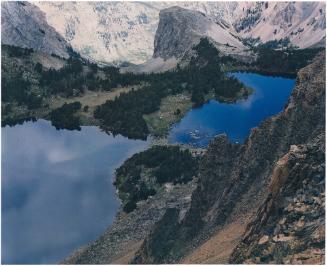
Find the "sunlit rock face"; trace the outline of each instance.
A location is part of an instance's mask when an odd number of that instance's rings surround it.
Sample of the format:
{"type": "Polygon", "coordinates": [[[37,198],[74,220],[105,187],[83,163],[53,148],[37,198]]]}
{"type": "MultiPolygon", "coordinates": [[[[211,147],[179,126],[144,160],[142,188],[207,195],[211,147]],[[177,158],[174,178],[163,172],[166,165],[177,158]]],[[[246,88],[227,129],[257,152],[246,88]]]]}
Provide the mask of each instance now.
{"type": "MultiPolygon", "coordinates": [[[[153,56],[155,34],[158,27],[160,11],[168,7],[176,6],[201,12],[209,19],[225,27],[228,32],[243,38],[259,38],[263,43],[271,40],[289,38],[292,44],[304,48],[316,45],[324,45],[325,33],[325,18],[326,14],[324,2],[296,2],[292,3],[276,2],[265,3],[253,2],[131,2],[34,2],[46,15],[47,22],[59,32],[72,46],[77,51],[83,56],[97,61],[112,62],[119,62],[126,61],[137,64],[143,63],[153,56]]],[[[220,32],[214,30],[212,34],[220,32]]]]}
{"type": "MultiPolygon", "coordinates": [[[[64,57],[68,55],[66,49],[68,43],[84,57],[100,62],[112,62],[117,63],[125,61],[136,64],[143,63],[152,57],[155,45],[155,36],[159,21],[159,13],[164,9],[176,6],[190,10],[201,12],[204,16],[194,15],[193,19],[202,28],[204,20],[207,25],[211,25],[206,34],[221,41],[231,34],[243,38],[259,38],[263,42],[288,38],[292,44],[302,48],[314,46],[324,46],[326,24],[325,20],[326,14],[324,2],[273,2],[268,3],[250,2],[129,2],[32,2],[3,2],[2,7],[2,44],[14,44],[18,46],[33,48],[64,57]]],[[[196,35],[203,35],[204,32],[196,30],[196,35]]],[[[170,42],[175,39],[164,40],[162,36],[161,41],[170,42]]],[[[190,44],[185,42],[184,51],[190,44]]]]}
{"type": "Polygon", "coordinates": [[[160,12],[160,18],[157,32],[156,33],[154,43],[154,57],[160,57],[166,59],[173,57],[180,58],[185,52],[189,50],[195,45],[199,43],[201,37],[208,37],[221,45],[226,45],[235,47],[239,49],[243,49],[245,48],[242,43],[231,34],[229,29],[221,24],[215,23],[203,13],[174,6],[170,8],[165,9],[160,12]]]}
{"type": "Polygon", "coordinates": [[[251,2],[253,3],[241,2],[238,8],[239,12],[235,12],[236,16],[233,22],[233,25],[236,31],[243,37],[259,38],[263,42],[288,38],[292,44],[300,48],[307,48],[313,46],[324,46],[325,39],[326,19],[326,8],[324,2],[251,2]]]}
{"type": "Polygon", "coordinates": [[[97,61],[110,62],[120,62],[127,61],[131,63],[139,64],[143,63],[152,57],[154,48],[154,40],[159,21],[159,14],[161,10],[174,6],[179,6],[187,9],[199,11],[211,17],[213,20],[220,19],[224,16],[229,17],[235,7],[235,3],[211,2],[102,2],[34,2],[41,10],[45,12],[48,23],[56,29],[72,46],[77,51],[83,56],[97,61]]]}
{"type": "Polygon", "coordinates": [[[69,45],[61,35],[57,33],[53,27],[49,26],[46,20],[45,15],[39,8],[34,5],[27,2],[3,2],[1,5],[1,30],[2,44],[5,44],[17,46],[25,48],[31,48],[50,54],[55,54],[61,57],[68,58],[69,54],[67,49],[69,45]]]}

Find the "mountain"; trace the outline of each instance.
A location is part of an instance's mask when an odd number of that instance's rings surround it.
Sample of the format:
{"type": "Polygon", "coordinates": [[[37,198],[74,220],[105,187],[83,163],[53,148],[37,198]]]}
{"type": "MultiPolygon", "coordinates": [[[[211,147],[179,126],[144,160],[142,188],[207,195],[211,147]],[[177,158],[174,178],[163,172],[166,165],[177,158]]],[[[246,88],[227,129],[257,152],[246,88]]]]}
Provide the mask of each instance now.
{"type": "Polygon", "coordinates": [[[153,58],[159,57],[166,59],[173,57],[180,58],[184,55],[185,52],[191,49],[194,45],[198,44],[202,37],[208,37],[213,41],[220,45],[228,47],[233,47],[242,50],[245,48],[241,42],[231,34],[229,28],[221,24],[216,23],[211,20],[203,13],[174,6],[160,11],[158,28],[156,32],[154,43],[154,51],[153,58]]]}
{"type": "Polygon", "coordinates": [[[55,29],[48,25],[44,13],[36,6],[27,2],[20,2],[1,2],[1,34],[2,44],[18,46],[24,48],[30,48],[50,54],[55,54],[61,57],[65,58],[69,57],[68,49],[70,46],[62,36],[57,33],[55,29]]]}
{"type": "Polygon", "coordinates": [[[49,2],[41,1],[39,2],[34,2],[46,15],[48,23],[54,27],[73,47],[77,51],[83,56],[101,62],[122,62],[127,61],[131,63],[138,64],[143,63],[152,57],[154,46],[154,38],[158,26],[160,10],[177,5],[192,10],[196,10],[204,13],[216,18],[221,18],[223,14],[229,10],[227,3],[214,2],[210,3],[200,2],[96,2],[49,2]]]}
{"type": "Polygon", "coordinates": [[[187,9],[199,11],[211,18],[219,20],[230,15],[236,3],[214,2],[109,2],[49,2],[41,1],[39,2],[34,2],[46,15],[48,23],[54,27],[72,46],[76,50],[83,56],[101,62],[122,62],[127,61],[134,64],[141,64],[151,58],[153,54],[155,34],[158,26],[160,10],[174,6],[179,6],[187,9]]]}
{"type": "Polygon", "coordinates": [[[204,13],[206,18],[217,25],[212,27],[213,39],[221,34],[222,27],[231,34],[244,38],[260,38],[261,42],[289,38],[291,43],[301,48],[325,45],[325,18],[326,14],[324,2],[193,2],[52,2],[40,1],[31,3],[25,2],[3,2],[2,6],[3,44],[15,44],[22,47],[33,47],[46,52],[53,51],[60,56],[67,57],[66,47],[68,42],[75,51],[79,52],[82,56],[98,62],[112,62],[116,63],[127,62],[135,64],[140,64],[152,58],[154,49],[155,35],[159,22],[159,15],[161,10],[175,6],[204,13]],[[47,33],[47,37],[43,37],[43,31],[47,33]]]}
{"type": "Polygon", "coordinates": [[[235,11],[236,15],[232,23],[236,31],[244,38],[248,37],[255,38],[259,38],[263,42],[288,38],[292,44],[301,48],[307,48],[318,44],[325,47],[326,25],[326,8],[324,2],[244,2],[240,2],[235,11]]]}
{"type": "Polygon", "coordinates": [[[198,44],[202,38],[208,38],[215,46],[219,51],[227,55],[239,54],[243,54],[246,48],[236,36],[234,31],[224,22],[217,23],[212,20],[203,13],[198,11],[182,8],[178,6],[174,6],[168,8],[162,9],[159,14],[159,22],[154,41],[154,49],[153,56],[143,64],[122,68],[122,71],[133,72],[162,72],[177,66],[177,62],[186,61],[193,55],[192,48],[198,44]]]}
{"type": "Polygon", "coordinates": [[[157,25],[159,10],[162,8],[160,3],[157,5],[149,2],[35,2],[37,6],[47,14],[48,23],[58,30],[73,47],[77,51],[83,56],[101,62],[121,62],[126,61],[137,64],[144,62],[152,56],[153,50],[153,40],[157,25]]]}
{"type": "Polygon", "coordinates": [[[302,48],[309,47],[316,44],[324,46],[324,41],[320,41],[325,35],[325,2],[319,2],[205,2],[49,2],[34,2],[46,15],[48,23],[52,26],[83,56],[101,62],[121,62],[126,61],[136,64],[143,63],[152,57],[154,48],[155,35],[159,22],[159,16],[160,10],[174,6],[177,6],[191,10],[195,10],[205,14],[207,18],[227,28],[232,33],[237,31],[239,36],[245,38],[260,38],[262,42],[289,37],[292,43],[302,48]]]}

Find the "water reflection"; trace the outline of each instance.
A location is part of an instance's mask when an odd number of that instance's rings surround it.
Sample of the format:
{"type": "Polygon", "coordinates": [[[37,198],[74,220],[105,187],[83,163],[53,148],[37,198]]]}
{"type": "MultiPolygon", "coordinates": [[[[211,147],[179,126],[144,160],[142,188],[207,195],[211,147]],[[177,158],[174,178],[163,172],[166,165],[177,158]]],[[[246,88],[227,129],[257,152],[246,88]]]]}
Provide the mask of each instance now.
{"type": "Polygon", "coordinates": [[[115,137],[109,136],[95,127],[82,127],[82,131],[57,130],[48,122],[39,119],[36,123],[28,122],[19,126],[2,128],[2,263],[11,264],[42,264],[56,263],[75,249],[98,237],[112,221],[119,206],[112,183],[112,176],[114,169],[122,163],[126,158],[139,151],[143,150],[148,146],[148,142],[131,140],[120,136],[115,137]]]}
{"type": "Polygon", "coordinates": [[[200,147],[207,146],[210,140],[217,134],[226,133],[231,140],[235,142],[243,142],[248,135],[251,128],[258,126],[261,121],[281,111],[286,103],[294,86],[295,80],[286,78],[265,76],[251,73],[235,73],[231,75],[236,77],[248,86],[254,88],[254,93],[246,100],[241,100],[233,104],[220,103],[213,100],[204,105],[200,108],[194,109],[187,113],[183,119],[172,128],[169,135],[169,141],[173,143],[177,142],[182,143],[187,143],[200,147]]]}

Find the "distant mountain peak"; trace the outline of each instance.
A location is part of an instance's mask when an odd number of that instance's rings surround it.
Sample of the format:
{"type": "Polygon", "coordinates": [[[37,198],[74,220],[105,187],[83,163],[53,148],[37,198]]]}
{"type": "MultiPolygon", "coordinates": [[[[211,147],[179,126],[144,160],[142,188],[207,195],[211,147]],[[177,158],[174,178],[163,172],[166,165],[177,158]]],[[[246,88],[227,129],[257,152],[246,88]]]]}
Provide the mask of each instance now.
{"type": "MultiPolygon", "coordinates": [[[[169,41],[155,35],[159,24],[159,14],[161,10],[165,10],[162,14],[174,12],[182,12],[184,20],[188,13],[196,15],[187,21],[194,24],[184,26],[181,30],[188,31],[191,27],[195,29],[192,35],[207,35],[214,41],[222,43],[228,37],[227,44],[242,48],[236,37],[258,39],[262,42],[284,39],[289,39],[290,43],[301,48],[325,45],[326,27],[326,10],[324,2],[166,2],[51,2],[41,1],[32,3],[22,2],[3,2],[1,7],[4,11],[2,16],[3,34],[3,43],[15,43],[19,46],[26,47],[32,45],[44,50],[53,50],[65,56],[64,46],[56,42],[56,38],[41,38],[42,32],[38,30],[38,23],[49,25],[63,37],[58,38],[67,43],[84,57],[99,62],[111,63],[128,62],[135,64],[140,64],[145,62],[153,56],[163,56],[159,50],[154,51],[157,43],[164,43],[169,41]],[[33,29],[26,34],[24,25],[35,25],[28,27],[33,29]],[[206,24],[207,33],[202,32],[203,24],[206,24]],[[17,8],[3,8],[10,5],[17,5],[17,8]],[[23,16],[19,16],[16,12],[25,12],[23,16]],[[199,18],[199,25],[194,25],[199,18]]],[[[181,40],[176,44],[178,48],[176,52],[169,51],[169,55],[180,56],[182,45],[188,45],[186,41],[181,40]]],[[[174,41],[178,40],[174,36],[170,36],[174,41]]]]}
{"type": "Polygon", "coordinates": [[[233,25],[239,34],[243,37],[259,38],[263,42],[288,38],[292,44],[301,48],[307,48],[321,43],[320,47],[326,35],[326,8],[324,2],[259,2],[248,5],[244,4],[244,12],[238,12],[238,17],[234,20],[233,25]]]}
{"type": "Polygon", "coordinates": [[[159,57],[166,59],[173,57],[177,58],[181,58],[185,52],[191,49],[194,45],[198,44],[202,37],[209,37],[212,41],[222,45],[232,46],[240,49],[244,49],[243,44],[230,33],[229,29],[218,23],[216,23],[201,12],[187,9],[176,6],[174,6],[160,11],[158,28],[156,32],[154,43],[154,51],[153,58],[159,57]]]}

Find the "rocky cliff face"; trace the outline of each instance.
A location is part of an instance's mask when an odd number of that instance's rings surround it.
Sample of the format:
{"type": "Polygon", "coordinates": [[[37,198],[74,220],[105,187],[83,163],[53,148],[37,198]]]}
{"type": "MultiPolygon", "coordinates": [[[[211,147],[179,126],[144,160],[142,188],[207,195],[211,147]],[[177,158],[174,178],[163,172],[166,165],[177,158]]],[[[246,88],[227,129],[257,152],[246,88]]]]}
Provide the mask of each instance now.
{"type": "Polygon", "coordinates": [[[182,220],[178,222],[178,211],[168,212],[170,223],[158,223],[144,242],[132,262],[137,263],[205,262],[211,257],[210,263],[227,263],[231,255],[231,262],[254,261],[264,263],[275,262],[279,263],[301,258],[301,252],[312,258],[319,258],[325,253],[321,246],[324,241],[321,231],[324,224],[323,202],[324,198],[324,169],[325,81],[324,54],[321,54],[312,64],[301,70],[298,74],[296,86],[288,103],[283,112],[264,121],[258,128],[254,128],[243,146],[232,144],[223,136],[217,138],[211,143],[203,161],[198,185],[192,196],[190,209],[182,220]],[[212,245],[233,225],[239,233],[218,246],[212,245]],[[273,229],[276,220],[284,220],[283,229],[273,229]],[[165,240],[159,243],[157,238],[166,230],[165,240]],[[264,242],[268,245],[258,251],[258,241],[264,242]],[[316,195],[310,206],[306,206],[311,194],[316,195]],[[290,255],[283,262],[280,258],[286,254],[290,255]],[[307,184],[311,189],[305,193],[307,184]],[[288,210],[282,208],[289,204],[288,210]],[[252,221],[248,227],[246,221],[252,221]],[[297,229],[304,223],[304,228],[297,229]],[[240,224],[241,219],[246,222],[240,224]],[[205,250],[205,254],[198,252],[205,250]],[[237,243],[240,243],[234,252],[237,243]],[[295,204],[291,204],[292,199],[295,204]],[[284,245],[281,250],[280,245],[284,245]]]}
{"type": "Polygon", "coordinates": [[[187,65],[192,57],[195,56],[193,48],[200,42],[201,38],[206,38],[220,51],[222,55],[227,55],[232,56],[241,61],[244,60],[248,61],[254,58],[251,52],[245,51],[245,47],[236,35],[236,32],[223,21],[215,22],[203,13],[201,12],[182,8],[177,6],[174,6],[160,11],[160,18],[158,28],[156,32],[154,43],[154,50],[153,57],[142,64],[134,66],[130,66],[121,69],[121,71],[138,73],[143,72],[163,72],[176,67],[178,63],[181,66],[187,65]]]}
{"type": "Polygon", "coordinates": [[[179,6],[191,10],[199,11],[214,19],[222,19],[223,16],[229,16],[235,7],[235,3],[217,2],[173,2],[169,1],[157,2],[56,2],[41,2],[34,2],[41,10],[45,12],[49,24],[53,26],[72,46],[76,50],[83,56],[97,61],[108,62],[118,62],[127,61],[136,64],[143,63],[152,58],[154,47],[154,40],[156,31],[158,27],[160,10],[174,6],[179,6]]]}
{"type": "Polygon", "coordinates": [[[254,219],[250,222],[242,239],[232,254],[230,261],[232,263],[245,263],[249,264],[258,263],[289,264],[323,264],[325,255],[325,180],[324,176],[325,170],[325,149],[324,134],[322,133],[305,144],[299,145],[292,145],[289,150],[283,157],[278,160],[272,173],[267,197],[264,202],[259,208],[254,219]]]}
{"type": "Polygon", "coordinates": [[[254,2],[250,3],[244,2],[237,7],[238,11],[242,8],[243,12],[235,12],[236,18],[235,16],[232,23],[237,32],[243,37],[260,38],[262,42],[277,40],[288,38],[292,44],[301,48],[306,48],[317,45],[322,46],[326,46],[321,43],[325,40],[326,22],[326,10],[325,3],[321,2],[254,2]]]}
{"type": "Polygon", "coordinates": [[[201,37],[208,37],[218,44],[228,46],[226,47],[232,46],[238,49],[245,49],[242,43],[230,33],[230,29],[222,24],[215,23],[211,20],[203,13],[174,6],[160,11],[158,28],[156,32],[154,43],[154,51],[153,58],[160,57],[166,60],[167,59],[172,57],[181,58],[185,52],[189,50],[200,41],[201,37]]]}
{"type": "Polygon", "coordinates": [[[64,58],[69,58],[68,49],[69,45],[61,35],[57,33],[55,29],[48,25],[44,13],[37,7],[27,2],[16,2],[2,2],[1,5],[1,39],[2,44],[12,45],[27,48],[31,48],[35,50],[44,52],[48,54],[54,54],[64,58]]]}
{"type": "Polygon", "coordinates": [[[260,37],[262,42],[289,37],[292,43],[302,48],[318,45],[324,46],[325,30],[325,2],[272,2],[268,3],[250,2],[127,2],[41,2],[34,2],[46,15],[47,22],[59,32],[71,46],[83,56],[94,60],[103,62],[126,61],[137,64],[143,63],[153,56],[155,34],[158,27],[160,10],[174,6],[177,6],[205,14],[209,19],[232,32],[237,30],[240,37],[250,37],[255,38],[260,37]]]}

